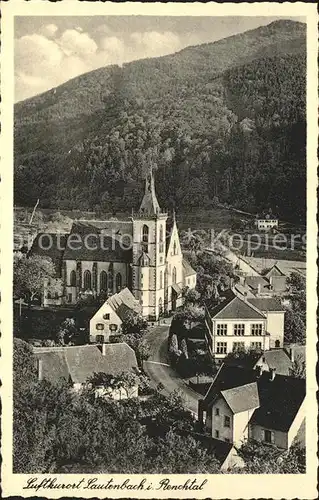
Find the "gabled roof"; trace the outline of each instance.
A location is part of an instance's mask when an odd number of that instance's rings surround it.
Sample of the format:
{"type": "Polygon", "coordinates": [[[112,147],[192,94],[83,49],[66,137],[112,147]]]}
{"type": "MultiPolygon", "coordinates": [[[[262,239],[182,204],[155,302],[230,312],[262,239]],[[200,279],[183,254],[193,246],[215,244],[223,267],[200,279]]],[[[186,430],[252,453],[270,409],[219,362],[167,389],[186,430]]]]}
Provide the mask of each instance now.
{"type": "Polygon", "coordinates": [[[241,386],[221,391],[221,394],[232,411],[234,413],[238,413],[249,410],[254,409],[259,407],[259,399],[257,386],[256,382],[252,382],[241,386]]]}
{"type": "Polygon", "coordinates": [[[306,391],[305,380],[283,375],[277,375],[271,381],[271,374],[265,371],[260,376],[256,370],[248,369],[223,364],[218,372],[209,389],[203,401],[203,407],[210,408],[222,392],[231,389],[241,387],[254,382],[257,384],[259,400],[259,407],[254,412],[250,422],[271,429],[287,432],[292,424],[306,395],[306,391]]]}
{"type": "Polygon", "coordinates": [[[292,363],[289,357],[283,349],[275,349],[268,351],[264,352],[262,356],[265,360],[270,369],[275,369],[277,375],[289,375],[291,367],[292,367],[292,363]]]}
{"type": "Polygon", "coordinates": [[[228,290],[224,296],[224,300],[219,304],[211,309],[209,312],[211,317],[215,319],[264,319],[265,317],[261,311],[254,306],[251,302],[252,299],[245,300],[238,297],[232,290],[228,290]]]}
{"type": "Polygon", "coordinates": [[[280,265],[277,261],[265,275],[268,278],[274,276],[285,276],[285,273],[281,270],[280,265]]]}
{"type": "MultiPolygon", "coordinates": [[[[129,312],[133,312],[137,313],[141,312],[141,307],[138,301],[127,287],[107,299],[106,303],[110,305],[116,314],[123,320],[129,312]]],[[[103,309],[103,304],[100,308],[103,309]]],[[[95,314],[98,315],[99,311],[95,314]]]]}
{"type": "Polygon", "coordinates": [[[102,372],[106,374],[114,375],[137,368],[137,363],[134,351],[126,343],[120,343],[116,344],[103,344],[104,355],[98,347],[99,346],[92,345],[57,347],[34,348],[34,353],[37,358],[42,360],[42,368],[43,378],[55,382],[60,378],[70,380],[74,383],[84,383],[95,373],[102,372]]]}
{"type": "Polygon", "coordinates": [[[192,267],[188,261],[184,258],[183,259],[182,263],[183,269],[184,277],[188,277],[191,276],[196,275],[196,272],[192,267]]]}
{"type": "Polygon", "coordinates": [[[126,242],[124,235],[126,234],[122,228],[123,233],[117,235],[114,227],[114,231],[110,230],[110,221],[105,221],[105,227],[103,227],[103,221],[95,221],[94,223],[87,221],[78,221],[72,224],[71,232],[67,240],[66,247],[63,257],[64,260],[81,260],[115,262],[130,262],[132,253],[131,244],[130,246],[128,237],[126,242]]]}
{"type": "Polygon", "coordinates": [[[274,298],[247,298],[248,302],[254,306],[256,308],[263,312],[272,311],[277,312],[284,311],[284,309],[279,300],[274,298]]]}

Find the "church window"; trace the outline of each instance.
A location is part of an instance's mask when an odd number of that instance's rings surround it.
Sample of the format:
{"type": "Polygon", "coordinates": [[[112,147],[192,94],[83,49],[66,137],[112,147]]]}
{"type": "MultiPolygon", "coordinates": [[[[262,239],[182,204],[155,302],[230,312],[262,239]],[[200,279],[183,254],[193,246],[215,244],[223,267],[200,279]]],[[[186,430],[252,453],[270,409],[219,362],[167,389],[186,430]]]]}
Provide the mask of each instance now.
{"type": "Polygon", "coordinates": [[[84,290],[90,290],[91,288],[91,272],[88,270],[87,269],[84,273],[84,290]]]}
{"type": "Polygon", "coordinates": [[[70,286],[75,287],[76,285],[76,273],[73,269],[70,274],[70,286]]]}
{"type": "Polygon", "coordinates": [[[142,230],[142,239],[143,243],[148,243],[149,235],[149,227],[145,224],[144,223],[142,230]]]}
{"type": "Polygon", "coordinates": [[[172,283],[175,284],[176,284],[177,276],[176,267],[173,267],[172,276],[172,283]]]}
{"type": "Polygon", "coordinates": [[[107,289],[107,273],[104,271],[103,270],[100,274],[100,291],[106,291],[107,289]]]}
{"type": "Polygon", "coordinates": [[[121,290],[122,286],[122,277],[120,273],[117,273],[116,278],[116,290],[119,291],[121,290]]]}
{"type": "Polygon", "coordinates": [[[173,254],[176,255],[177,255],[177,246],[176,241],[174,241],[173,248],[173,254]]]}
{"type": "Polygon", "coordinates": [[[163,273],[164,272],[160,271],[160,289],[164,288],[163,287],[163,273]]]}
{"type": "Polygon", "coordinates": [[[164,251],[163,236],[163,227],[161,224],[160,228],[159,239],[160,244],[159,245],[159,251],[162,252],[164,251]]]}

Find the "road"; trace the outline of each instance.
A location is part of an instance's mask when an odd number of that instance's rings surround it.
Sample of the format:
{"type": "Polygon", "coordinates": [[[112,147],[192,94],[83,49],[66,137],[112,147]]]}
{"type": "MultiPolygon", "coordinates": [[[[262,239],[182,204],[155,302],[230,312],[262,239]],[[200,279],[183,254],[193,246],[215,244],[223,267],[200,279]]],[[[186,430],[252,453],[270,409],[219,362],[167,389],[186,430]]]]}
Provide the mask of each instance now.
{"type": "Polygon", "coordinates": [[[202,397],[187,386],[174,370],[169,366],[167,356],[167,344],[169,325],[161,325],[152,328],[146,337],[150,345],[152,353],[148,360],[144,362],[144,370],[156,386],[160,383],[162,384],[164,388],[162,392],[168,395],[169,394],[176,390],[181,391],[184,399],[186,408],[197,416],[198,408],[198,400],[202,397]]]}

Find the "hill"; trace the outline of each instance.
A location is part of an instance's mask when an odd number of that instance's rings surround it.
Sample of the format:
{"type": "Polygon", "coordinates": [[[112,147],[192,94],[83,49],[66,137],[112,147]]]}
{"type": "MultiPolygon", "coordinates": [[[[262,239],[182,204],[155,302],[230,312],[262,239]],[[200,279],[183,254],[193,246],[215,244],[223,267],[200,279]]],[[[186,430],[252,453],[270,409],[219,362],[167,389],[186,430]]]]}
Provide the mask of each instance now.
{"type": "Polygon", "coordinates": [[[305,24],[282,20],[217,42],[187,48],[175,54],[132,62],[121,67],[111,66],[82,75],[50,91],[16,104],[15,109],[15,203],[29,206],[40,196],[41,206],[69,209],[127,210],[131,206],[136,207],[140,199],[144,172],[150,161],[156,170],[156,183],[161,205],[179,210],[209,206],[218,199],[244,209],[259,210],[270,206],[283,217],[298,220],[305,219],[305,145],[306,29],[305,24]]]}

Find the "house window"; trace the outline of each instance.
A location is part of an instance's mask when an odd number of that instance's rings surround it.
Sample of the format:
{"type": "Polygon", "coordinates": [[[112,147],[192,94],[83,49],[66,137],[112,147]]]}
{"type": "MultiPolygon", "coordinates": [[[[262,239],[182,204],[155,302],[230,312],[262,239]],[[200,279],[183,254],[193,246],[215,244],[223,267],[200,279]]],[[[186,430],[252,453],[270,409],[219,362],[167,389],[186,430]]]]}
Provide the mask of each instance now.
{"type": "Polygon", "coordinates": [[[230,425],[230,417],[225,415],[224,418],[224,427],[228,427],[229,429],[230,425]]]}
{"type": "Polygon", "coordinates": [[[262,335],[263,327],[263,325],[261,324],[252,324],[251,327],[251,335],[258,336],[262,335]]]}
{"type": "Polygon", "coordinates": [[[217,342],[217,348],[216,350],[217,354],[226,354],[227,352],[227,343],[225,342],[217,342]]]}
{"type": "Polygon", "coordinates": [[[262,342],[251,342],[251,347],[252,349],[261,350],[262,346],[262,342]]]}
{"type": "Polygon", "coordinates": [[[220,415],[220,411],[219,408],[216,408],[215,411],[215,416],[219,416],[220,415]]]}
{"type": "Polygon", "coordinates": [[[217,438],[218,440],[219,436],[219,430],[215,430],[215,438],[217,438]]]}
{"type": "Polygon", "coordinates": [[[105,313],[103,316],[103,319],[108,320],[110,319],[110,314],[109,313],[105,313]]]}
{"type": "Polygon", "coordinates": [[[274,441],[274,433],[272,431],[268,430],[265,429],[264,432],[264,441],[267,443],[273,443],[274,441]]]}
{"type": "Polygon", "coordinates": [[[280,347],[280,342],[281,341],[277,340],[275,342],[275,347],[280,347]]]}
{"type": "Polygon", "coordinates": [[[233,351],[241,351],[245,349],[245,343],[243,342],[233,342],[233,351]]]}
{"type": "Polygon", "coordinates": [[[99,330],[104,330],[104,324],[102,323],[97,323],[96,325],[96,329],[99,330]]]}
{"type": "Polygon", "coordinates": [[[172,283],[175,284],[176,284],[177,275],[176,268],[177,267],[173,267],[172,276],[172,283]]]}
{"type": "Polygon", "coordinates": [[[96,335],[96,342],[99,343],[103,343],[104,341],[104,336],[102,335],[96,335]]]}
{"type": "Polygon", "coordinates": [[[76,285],[76,273],[73,269],[73,271],[71,271],[70,276],[70,286],[75,287],[76,285]]]}
{"type": "Polygon", "coordinates": [[[245,325],[243,324],[235,324],[234,327],[234,335],[239,336],[243,336],[245,332],[245,325]]]}
{"type": "Polygon", "coordinates": [[[218,324],[217,327],[217,335],[227,335],[227,324],[218,324]]]}

